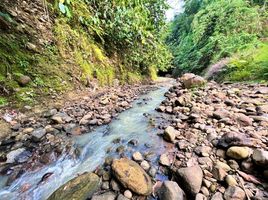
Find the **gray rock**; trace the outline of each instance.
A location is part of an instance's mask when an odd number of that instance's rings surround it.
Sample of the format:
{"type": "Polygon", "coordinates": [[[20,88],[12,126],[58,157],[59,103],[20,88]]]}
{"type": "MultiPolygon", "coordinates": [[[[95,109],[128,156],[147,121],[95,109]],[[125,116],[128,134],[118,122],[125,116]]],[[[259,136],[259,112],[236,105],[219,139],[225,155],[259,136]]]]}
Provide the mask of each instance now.
{"type": "Polygon", "coordinates": [[[200,193],[198,193],[195,198],[195,200],[207,200],[207,197],[204,195],[200,193]]]}
{"type": "Polygon", "coordinates": [[[197,165],[191,167],[178,169],[177,172],[176,172],[179,183],[184,186],[185,191],[189,193],[190,195],[195,196],[200,191],[202,183],[203,175],[202,169],[197,165]]]}
{"type": "Polygon", "coordinates": [[[169,181],[165,181],[162,185],[158,192],[157,193],[160,200],[186,200],[186,196],[184,192],[178,185],[176,182],[169,181]]]}
{"type": "Polygon", "coordinates": [[[33,141],[38,142],[40,141],[42,137],[46,134],[46,130],[44,128],[40,128],[35,130],[32,132],[32,137],[33,141]]]}
{"type": "Polygon", "coordinates": [[[14,150],[10,152],[6,155],[7,161],[6,159],[6,163],[14,163],[20,154],[21,154],[26,151],[25,148],[21,148],[14,150]]]}
{"type": "Polygon", "coordinates": [[[115,200],[117,195],[113,192],[106,192],[106,193],[98,195],[94,195],[91,200],[115,200]]]}
{"type": "Polygon", "coordinates": [[[268,165],[268,151],[266,151],[257,149],[255,150],[254,151],[252,157],[253,160],[257,165],[264,166],[264,167],[268,165]]]}
{"type": "Polygon", "coordinates": [[[130,200],[124,196],[125,195],[119,194],[116,200],[130,200]]]}

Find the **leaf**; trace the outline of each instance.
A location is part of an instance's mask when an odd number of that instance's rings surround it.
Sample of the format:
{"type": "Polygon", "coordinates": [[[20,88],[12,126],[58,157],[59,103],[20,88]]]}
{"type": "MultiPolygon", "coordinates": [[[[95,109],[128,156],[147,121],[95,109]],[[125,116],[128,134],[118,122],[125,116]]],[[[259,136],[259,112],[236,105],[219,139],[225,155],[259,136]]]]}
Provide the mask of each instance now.
{"type": "Polygon", "coordinates": [[[59,7],[60,11],[64,14],[66,13],[65,5],[63,3],[59,2],[59,7]]]}
{"type": "Polygon", "coordinates": [[[68,18],[72,17],[72,16],[71,12],[67,6],[65,6],[66,14],[66,15],[68,18]]]}

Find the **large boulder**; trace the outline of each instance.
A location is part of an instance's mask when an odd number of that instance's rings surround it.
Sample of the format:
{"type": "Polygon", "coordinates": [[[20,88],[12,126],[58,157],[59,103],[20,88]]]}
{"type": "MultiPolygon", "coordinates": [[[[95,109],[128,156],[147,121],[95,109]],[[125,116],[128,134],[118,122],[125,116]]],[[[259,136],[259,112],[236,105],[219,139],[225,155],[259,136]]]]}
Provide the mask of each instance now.
{"type": "Polygon", "coordinates": [[[194,196],[200,191],[202,183],[203,175],[202,169],[201,169],[199,165],[195,165],[195,166],[185,168],[181,168],[176,171],[176,173],[179,185],[183,186],[186,192],[187,192],[192,196],[194,196]]]}
{"type": "Polygon", "coordinates": [[[100,183],[100,179],[96,174],[92,173],[85,173],[71,180],[62,186],[53,193],[48,199],[49,200],[76,200],[85,200],[91,197],[95,191],[99,188],[100,183]]]}
{"type": "Polygon", "coordinates": [[[199,87],[203,86],[206,82],[207,81],[203,78],[194,74],[190,73],[187,73],[183,75],[180,79],[180,80],[185,88],[190,89],[190,88],[199,87]]]}
{"type": "Polygon", "coordinates": [[[146,196],[151,194],[152,190],[152,183],[150,178],[146,172],[135,162],[126,158],[121,158],[121,159],[113,161],[112,168],[114,174],[117,179],[125,188],[129,189],[137,194],[146,196]]]}
{"type": "Polygon", "coordinates": [[[160,200],[186,200],[186,196],[183,190],[179,187],[177,183],[172,181],[165,181],[162,185],[158,192],[158,196],[160,200]]]}

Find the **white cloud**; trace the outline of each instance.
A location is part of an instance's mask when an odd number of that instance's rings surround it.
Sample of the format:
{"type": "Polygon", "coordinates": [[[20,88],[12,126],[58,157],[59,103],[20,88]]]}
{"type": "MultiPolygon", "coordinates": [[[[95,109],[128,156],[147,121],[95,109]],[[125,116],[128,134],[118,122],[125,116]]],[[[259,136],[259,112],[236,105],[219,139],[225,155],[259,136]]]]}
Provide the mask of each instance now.
{"type": "Polygon", "coordinates": [[[183,12],[183,8],[184,2],[183,0],[167,0],[168,3],[171,8],[167,10],[166,15],[167,20],[169,21],[173,19],[176,14],[183,12]]]}

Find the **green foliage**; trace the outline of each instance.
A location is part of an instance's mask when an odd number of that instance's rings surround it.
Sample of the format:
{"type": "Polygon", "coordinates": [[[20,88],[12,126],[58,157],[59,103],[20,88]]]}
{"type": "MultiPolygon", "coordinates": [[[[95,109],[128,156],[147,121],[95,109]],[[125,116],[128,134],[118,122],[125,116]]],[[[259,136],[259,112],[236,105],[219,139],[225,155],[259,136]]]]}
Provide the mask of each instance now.
{"type": "Polygon", "coordinates": [[[177,75],[186,71],[200,73],[207,67],[222,58],[229,57],[234,53],[253,47],[258,44],[258,38],[261,37],[262,31],[262,23],[261,25],[262,16],[259,10],[259,6],[253,5],[244,0],[235,0],[231,1],[221,0],[214,0],[210,1],[202,0],[187,0],[185,7],[185,12],[177,16],[170,26],[170,33],[166,39],[173,53],[174,57],[173,63],[176,68],[175,73],[177,75]]]}
{"type": "Polygon", "coordinates": [[[258,47],[251,49],[247,50],[232,57],[232,59],[228,66],[228,69],[226,73],[225,71],[225,78],[226,80],[237,81],[242,81],[257,80],[261,81],[264,80],[268,80],[268,43],[263,43],[258,47]]]}
{"type": "Polygon", "coordinates": [[[8,102],[7,102],[6,98],[2,97],[0,97],[0,107],[3,106],[7,105],[8,102]]]}

